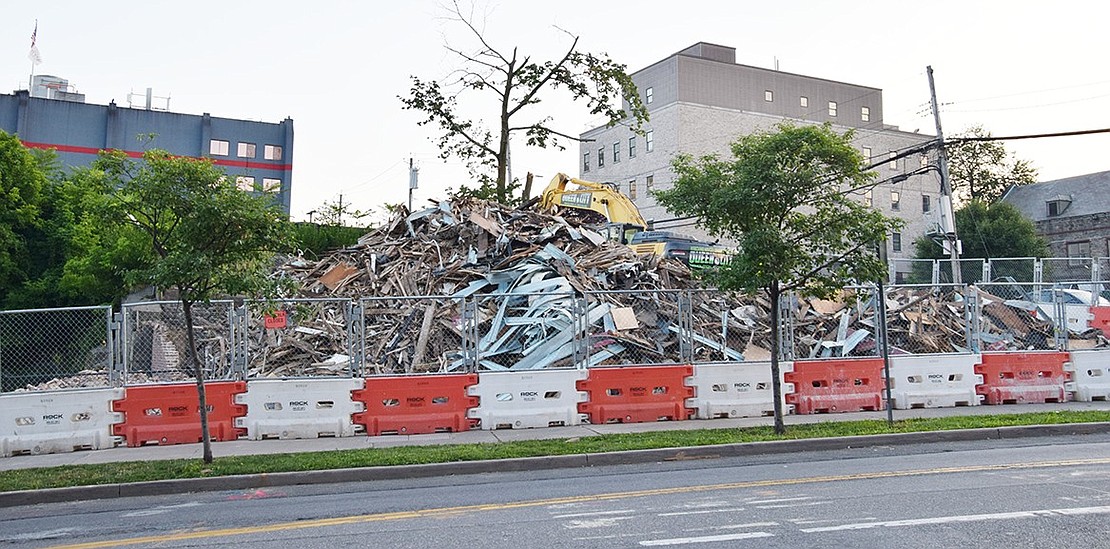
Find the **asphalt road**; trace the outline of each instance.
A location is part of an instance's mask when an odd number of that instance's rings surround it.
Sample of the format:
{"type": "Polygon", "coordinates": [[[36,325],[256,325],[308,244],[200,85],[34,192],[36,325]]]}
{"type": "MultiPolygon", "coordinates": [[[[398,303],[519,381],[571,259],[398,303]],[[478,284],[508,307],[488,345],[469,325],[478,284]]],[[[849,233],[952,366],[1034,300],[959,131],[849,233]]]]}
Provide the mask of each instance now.
{"type": "Polygon", "coordinates": [[[504,473],[177,495],[52,504],[0,509],[0,542],[9,547],[351,547],[414,547],[443,549],[485,547],[899,547],[1105,547],[1110,531],[1110,435],[1082,436],[915,445],[725,459],[707,459],[523,473],[504,473]]]}

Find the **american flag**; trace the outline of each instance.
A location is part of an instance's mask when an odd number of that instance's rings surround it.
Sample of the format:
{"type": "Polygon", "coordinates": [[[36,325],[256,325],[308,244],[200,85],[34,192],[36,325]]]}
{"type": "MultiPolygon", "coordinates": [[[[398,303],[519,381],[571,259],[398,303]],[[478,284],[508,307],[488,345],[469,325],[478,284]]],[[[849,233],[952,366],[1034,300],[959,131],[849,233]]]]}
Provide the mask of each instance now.
{"type": "Polygon", "coordinates": [[[31,36],[31,43],[30,50],[28,56],[34,66],[35,65],[42,63],[42,59],[41,55],[36,46],[37,30],[37,19],[35,25],[33,32],[31,36]]]}

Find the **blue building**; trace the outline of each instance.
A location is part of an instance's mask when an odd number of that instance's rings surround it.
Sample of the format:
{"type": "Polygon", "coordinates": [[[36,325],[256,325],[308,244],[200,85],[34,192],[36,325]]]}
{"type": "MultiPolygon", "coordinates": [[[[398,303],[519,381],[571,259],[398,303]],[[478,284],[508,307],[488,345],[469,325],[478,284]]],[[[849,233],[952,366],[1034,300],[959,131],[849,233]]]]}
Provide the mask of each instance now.
{"type": "Polygon", "coordinates": [[[113,102],[105,106],[84,103],[80,94],[59,94],[52,98],[34,97],[25,89],[10,95],[0,93],[0,130],[17,135],[27,148],[55,149],[61,162],[66,167],[88,166],[102,149],[119,149],[134,157],[140,157],[146,149],[159,148],[178,156],[209,157],[245,190],[274,192],[276,200],[288,214],[290,208],[293,138],[293,120],[289,117],[279,123],[270,123],[214,117],[209,114],[191,115],[143,108],[121,107],[113,102]]]}

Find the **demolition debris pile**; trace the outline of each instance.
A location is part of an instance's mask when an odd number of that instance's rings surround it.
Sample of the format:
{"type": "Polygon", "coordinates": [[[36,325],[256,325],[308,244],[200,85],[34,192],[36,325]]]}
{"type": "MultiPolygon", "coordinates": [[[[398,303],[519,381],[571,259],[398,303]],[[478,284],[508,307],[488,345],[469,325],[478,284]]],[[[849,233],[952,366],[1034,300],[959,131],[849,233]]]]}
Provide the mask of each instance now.
{"type": "MultiPolygon", "coordinates": [[[[705,288],[686,266],[678,261],[638,255],[575,220],[473,199],[461,199],[409,214],[402,212],[349,247],[316,260],[285,257],[273,276],[289,278],[300,287],[295,298],[272,303],[249,303],[240,317],[229,303],[197,306],[198,347],[210,379],[236,377],[236,364],[245,361],[246,377],[346,376],[352,373],[368,375],[481,370],[516,370],[624,364],[760,360],[770,359],[770,304],[763,297],[747,298],[705,288]]],[[[787,339],[794,358],[877,355],[875,299],[867,290],[846,290],[834,300],[800,299],[791,306],[787,339]]],[[[892,353],[932,353],[969,351],[967,297],[951,288],[888,287],[887,323],[892,353]]],[[[180,305],[151,303],[133,309],[128,354],[128,381],[162,382],[190,379],[180,305]]],[[[1013,301],[973,288],[981,312],[977,336],[989,351],[1054,348],[1054,326],[1013,301]]],[[[103,385],[104,370],[91,371],[28,386],[28,390],[103,385]]],[[[1107,345],[1101,331],[1071,334],[1071,349],[1107,345]]]]}

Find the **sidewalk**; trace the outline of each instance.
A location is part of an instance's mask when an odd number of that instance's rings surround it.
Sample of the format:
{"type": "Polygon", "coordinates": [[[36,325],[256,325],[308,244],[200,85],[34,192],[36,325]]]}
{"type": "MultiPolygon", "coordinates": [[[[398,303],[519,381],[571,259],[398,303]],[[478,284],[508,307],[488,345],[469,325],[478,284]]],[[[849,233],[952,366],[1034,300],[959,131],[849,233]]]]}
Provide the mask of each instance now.
{"type": "MultiPolygon", "coordinates": [[[[293,440],[234,441],[213,443],[213,452],[216,457],[275,454],[405,446],[496,443],[524,440],[565,439],[617,433],[635,433],[668,430],[687,430],[733,428],[772,425],[771,417],[593,425],[536,429],[480,431],[418,435],[363,436],[293,440]]],[[[202,445],[197,443],[165,446],[121,447],[110,449],[43,455],[16,456],[0,459],[0,471],[40,467],[174,459],[202,459],[202,445]]],[[[903,410],[894,410],[894,419],[925,418],[956,416],[1014,414],[1053,411],[1110,411],[1110,402],[1070,402],[1057,404],[987,405],[968,407],[903,410]]],[[[813,415],[788,415],[783,419],[787,425],[793,425],[834,421],[885,420],[888,413],[882,411],[813,415]]]]}

